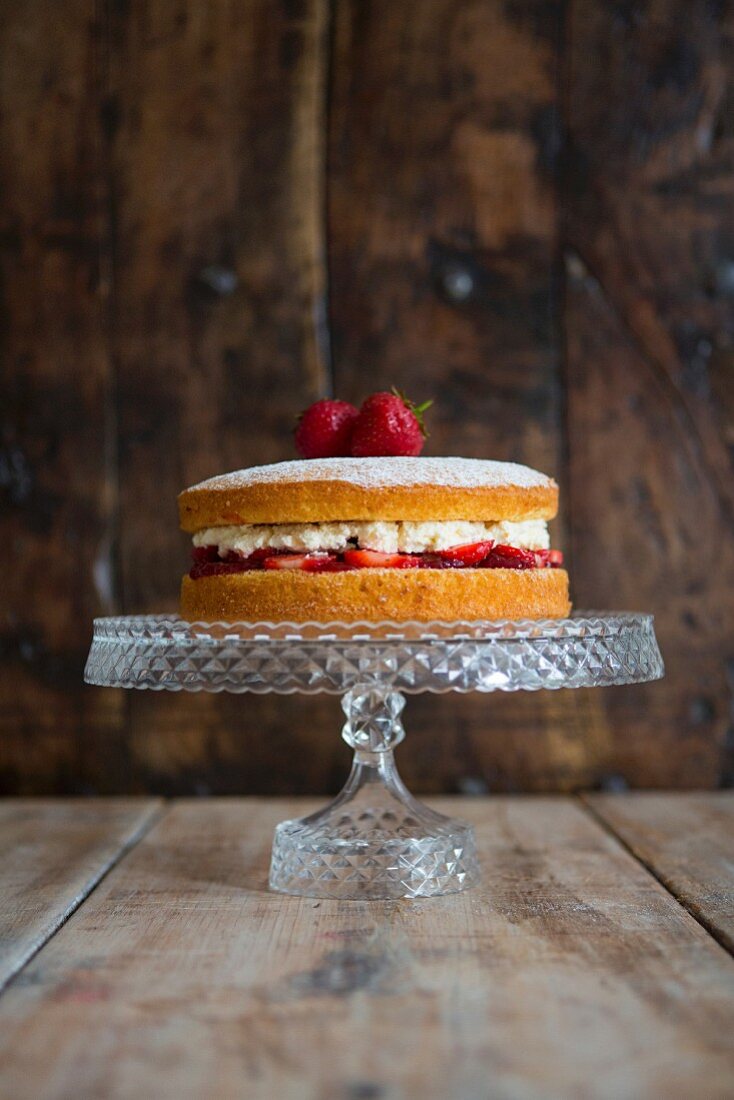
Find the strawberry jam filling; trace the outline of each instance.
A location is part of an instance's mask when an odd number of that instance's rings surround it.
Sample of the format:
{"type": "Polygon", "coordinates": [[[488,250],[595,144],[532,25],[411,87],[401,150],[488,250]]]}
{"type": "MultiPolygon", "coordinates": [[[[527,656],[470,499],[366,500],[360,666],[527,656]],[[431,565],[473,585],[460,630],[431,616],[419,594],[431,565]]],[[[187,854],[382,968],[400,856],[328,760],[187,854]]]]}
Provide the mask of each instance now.
{"type": "Polygon", "coordinates": [[[554,549],[530,550],[484,541],[452,547],[444,550],[413,554],[389,553],[353,548],[338,552],[293,553],[292,551],[267,548],[257,550],[247,556],[231,551],[220,557],[217,546],[195,547],[190,575],[191,579],[260,570],[294,570],[318,573],[338,572],[369,568],[412,569],[500,568],[521,570],[560,567],[563,563],[563,553],[554,549]]]}

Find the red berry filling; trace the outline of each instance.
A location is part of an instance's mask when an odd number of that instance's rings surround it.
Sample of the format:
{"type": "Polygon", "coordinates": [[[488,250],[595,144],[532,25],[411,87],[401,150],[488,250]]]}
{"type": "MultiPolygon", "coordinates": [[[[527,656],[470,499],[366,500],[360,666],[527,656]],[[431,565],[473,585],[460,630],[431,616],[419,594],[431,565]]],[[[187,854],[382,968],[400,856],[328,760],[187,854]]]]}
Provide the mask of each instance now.
{"type": "Polygon", "coordinates": [[[231,574],[256,570],[292,570],[318,573],[346,571],[367,568],[411,569],[416,568],[504,568],[524,570],[538,568],[557,568],[563,565],[563,553],[557,550],[527,550],[485,541],[472,544],[466,544],[439,551],[418,554],[388,553],[353,548],[340,552],[297,553],[267,548],[256,550],[247,557],[231,551],[220,557],[216,546],[193,548],[193,563],[189,574],[192,579],[208,576],[231,574]]]}

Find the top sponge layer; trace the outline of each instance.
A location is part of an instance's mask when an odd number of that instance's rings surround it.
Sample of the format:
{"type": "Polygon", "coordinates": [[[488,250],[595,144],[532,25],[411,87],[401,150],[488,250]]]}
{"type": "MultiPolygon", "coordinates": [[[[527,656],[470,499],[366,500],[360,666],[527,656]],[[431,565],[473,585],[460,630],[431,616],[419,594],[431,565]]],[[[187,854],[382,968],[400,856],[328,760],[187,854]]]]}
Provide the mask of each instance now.
{"type": "Polygon", "coordinates": [[[552,518],[557,512],[558,487],[552,479],[528,467],[512,463],[453,457],[389,457],[380,457],[297,460],[256,467],[217,476],[185,490],[179,497],[181,527],[190,533],[205,527],[243,524],[321,522],[340,520],[515,520],[552,518]]]}

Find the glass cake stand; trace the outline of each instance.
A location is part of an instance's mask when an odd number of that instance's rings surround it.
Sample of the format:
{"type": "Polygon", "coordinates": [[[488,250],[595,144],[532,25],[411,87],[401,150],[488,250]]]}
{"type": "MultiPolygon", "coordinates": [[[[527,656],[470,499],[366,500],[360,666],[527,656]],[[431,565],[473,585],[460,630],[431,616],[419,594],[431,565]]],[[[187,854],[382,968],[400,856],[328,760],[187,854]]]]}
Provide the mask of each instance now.
{"type": "Polygon", "coordinates": [[[661,678],[664,670],[650,614],[586,612],[564,620],[505,622],[301,624],[283,623],[189,623],[175,617],[152,616],[97,619],[84,679],[94,685],[159,690],[341,694],[346,719],[341,736],[354,751],[352,770],[343,791],[323,809],[304,818],[282,822],[275,830],[270,876],[272,890],[311,897],[351,899],[435,896],[462,890],[478,882],[479,870],[472,827],[426,808],[407,791],[396,769],[392,750],[405,737],[401,719],[405,693],[486,692],[590,687],[636,683],[661,678]]]}

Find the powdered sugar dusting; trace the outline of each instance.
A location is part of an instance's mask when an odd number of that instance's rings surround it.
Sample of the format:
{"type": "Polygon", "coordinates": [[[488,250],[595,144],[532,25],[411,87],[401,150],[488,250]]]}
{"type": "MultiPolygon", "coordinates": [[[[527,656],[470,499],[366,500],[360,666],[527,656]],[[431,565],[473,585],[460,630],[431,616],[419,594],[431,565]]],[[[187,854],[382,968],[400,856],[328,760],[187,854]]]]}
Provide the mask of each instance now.
{"type": "Polygon", "coordinates": [[[228,490],[259,484],[278,484],[296,482],[342,481],[367,489],[424,485],[435,485],[464,489],[510,486],[525,488],[554,485],[551,478],[526,466],[512,463],[456,457],[391,457],[335,458],[296,460],[249,468],[210,478],[192,488],[199,489],[228,490]]]}

